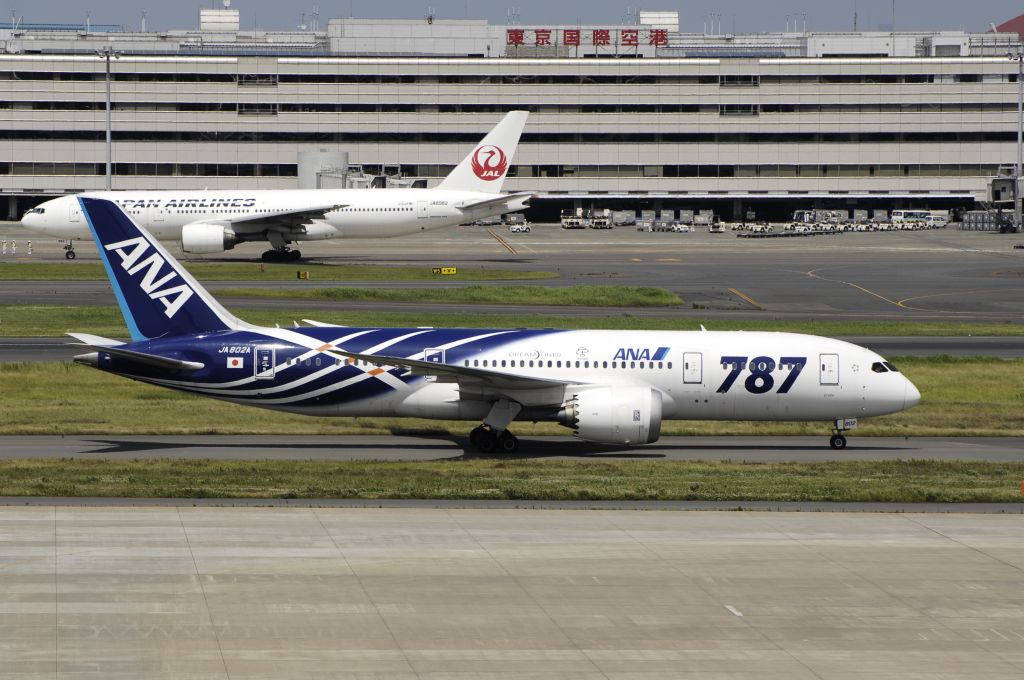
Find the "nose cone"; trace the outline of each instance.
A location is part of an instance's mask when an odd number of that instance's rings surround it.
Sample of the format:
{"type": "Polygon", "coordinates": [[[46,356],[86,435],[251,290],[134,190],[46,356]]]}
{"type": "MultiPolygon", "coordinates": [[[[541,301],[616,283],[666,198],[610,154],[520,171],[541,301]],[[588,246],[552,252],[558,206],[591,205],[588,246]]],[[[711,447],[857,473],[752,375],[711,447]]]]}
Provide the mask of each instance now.
{"type": "Polygon", "coordinates": [[[33,210],[25,213],[21,219],[21,225],[30,230],[37,231],[40,226],[40,215],[33,210]]]}
{"type": "Polygon", "coordinates": [[[904,409],[908,409],[914,407],[920,402],[921,394],[914,384],[910,381],[905,379],[905,390],[904,409]]]}

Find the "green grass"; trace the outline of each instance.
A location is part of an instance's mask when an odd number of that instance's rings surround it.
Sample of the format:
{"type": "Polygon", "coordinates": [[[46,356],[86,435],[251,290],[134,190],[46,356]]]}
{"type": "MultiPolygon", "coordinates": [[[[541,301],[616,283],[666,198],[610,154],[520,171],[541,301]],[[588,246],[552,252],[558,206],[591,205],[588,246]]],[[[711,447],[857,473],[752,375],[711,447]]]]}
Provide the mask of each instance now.
{"type": "Polygon", "coordinates": [[[683,302],[674,294],[661,288],[602,285],[560,287],[540,286],[510,286],[473,285],[459,288],[394,289],[356,288],[345,287],[309,289],[277,288],[231,288],[216,291],[220,297],[239,297],[372,302],[407,302],[573,306],[624,307],[678,306],[683,302]]]}
{"type": "MultiPolygon", "coordinates": [[[[547,328],[579,329],[583,328],[637,330],[698,330],[703,323],[709,330],[734,330],[796,332],[828,336],[1024,336],[1024,324],[976,324],[955,322],[843,321],[804,321],[764,319],[738,320],[706,320],[697,313],[680,309],[678,316],[642,318],[627,314],[604,316],[580,316],[524,314],[358,312],[302,309],[298,304],[294,310],[258,310],[235,307],[231,310],[245,320],[258,325],[291,325],[293,320],[309,318],[328,323],[355,326],[390,327],[547,328]]],[[[59,336],[71,330],[112,337],[127,337],[127,331],[119,311],[114,307],[83,307],[45,304],[29,305],[0,305],[0,337],[32,337],[59,336]]]]}
{"type": "Polygon", "coordinates": [[[586,500],[655,500],[897,502],[1021,502],[1020,481],[1024,476],[1024,463],[921,461],[804,463],[763,463],[652,461],[474,460],[407,462],[353,461],[223,461],[166,459],[122,461],[80,459],[0,460],[0,495],[15,496],[214,498],[292,498],[586,500]]]}
{"type": "MultiPolygon", "coordinates": [[[[385,418],[316,418],[276,412],[222,402],[137,383],[82,366],[62,363],[0,364],[0,411],[4,418],[4,434],[378,434],[403,433],[464,435],[472,426],[467,422],[385,418]]],[[[1024,360],[935,358],[899,358],[898,365],[923,393],[922,403],[907,412],[862,421],[854,436],[1024,436],[1024,360]]],[[[687,421],[670,421],[663,424],[663,435],[765,434],[826,436],[828,425],[820,422],[770,423],[687,421]]],[[[568,434],[569,430],[555,424],[515,423],[514,431],[521,436],[568,434]]]]}
{"type": "MultiPolygon", "coordinates": [[[[411,267],[356,264],[330,265],[299,263],[281,264],[265,264],[254,262],[211,262],[194,261],[182,263],[200,281],[246,280],[261,281],[296,280],[298,271],[308,272],[312,281],[390,281],[451,280],[481,281],[550,279],[559,276],[553,272],[516,270],[474,267],[469,268],[459,267],[457,275],[434,275],[430,266],[411,267]]],[[[0,280],[106,280],[107,276],[100,262],[63,262],[59,263],[0,263],[0,280]]],[[[436,266],[449,266],[442,262],[436,266]]]]}

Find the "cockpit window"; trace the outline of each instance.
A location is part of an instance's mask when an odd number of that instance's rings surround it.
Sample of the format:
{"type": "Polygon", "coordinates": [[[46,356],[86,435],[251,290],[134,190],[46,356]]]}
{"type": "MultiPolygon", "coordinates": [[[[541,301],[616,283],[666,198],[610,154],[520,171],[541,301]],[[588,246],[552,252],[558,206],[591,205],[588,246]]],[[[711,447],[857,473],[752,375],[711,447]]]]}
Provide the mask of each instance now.
{"type": "Polygon", "coordinates": [[[884,362],[874,362],[871,367],[873,372],[878,373],[884,373],[889,371],[884,362]]]}
{"type": "Polygon", "coordinates": [[[899,370],[890,362],[886,361],[881,363],[888,369],[893,372],[899,372],[899,370]]]}
{"type": "Polygon", "coordinates": [[[35,207],[37,208],[32,208],[26,211],[26,214],[44,214],[45,212],[45,208],[39,207],[35,207]]]}

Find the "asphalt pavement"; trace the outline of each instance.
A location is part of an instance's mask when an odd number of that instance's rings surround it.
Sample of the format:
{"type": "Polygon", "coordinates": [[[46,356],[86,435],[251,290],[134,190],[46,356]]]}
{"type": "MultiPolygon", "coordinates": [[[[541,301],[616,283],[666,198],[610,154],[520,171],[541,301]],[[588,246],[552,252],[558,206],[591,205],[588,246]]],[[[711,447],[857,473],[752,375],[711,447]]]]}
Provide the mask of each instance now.
{"type": "Polygon", "coordinates": [[[235,460],[366,460],[417,461],[489,458],[498,459],[572,459],[695,460],[776,462],[871,461],[894,460],[962,460],[996,462],[1019,462],[1024,460],[1024,438],[858,437],[855,430],[848,433],[849,446],[840,452],[829,448],[827,428],[823,427],[821,436],[780,437],[770,436],[663,437],[654,444],[630,448],[591,444],[568,437],[520,437],[520,450],[515,454],[480,454],[471,447],[467,437],[288,435],[178,435],[150,436],[106,435],[74,435],[0,436],[0,459],[35,459],[65,457],[125,460],[161,458],[235,460]]]}

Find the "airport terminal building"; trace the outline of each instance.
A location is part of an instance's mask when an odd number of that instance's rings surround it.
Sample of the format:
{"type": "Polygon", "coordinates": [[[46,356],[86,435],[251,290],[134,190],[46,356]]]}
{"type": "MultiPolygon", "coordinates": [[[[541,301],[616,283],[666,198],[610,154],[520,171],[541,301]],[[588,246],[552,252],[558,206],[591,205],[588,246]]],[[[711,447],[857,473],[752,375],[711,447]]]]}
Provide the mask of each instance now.
{"type": "Polygon", "coordinates": [[[748,210],[775,217],[797,208],[967,208],[988,200],[988,184],[1001,167],[1016,162],[1018,63],[1006,57],[1021,47],[1017,33],[816,33],[794,30],[771,34],[727,35],[716,29],[685,32],[675,12],[640,12],[631,24],[566,26],[492,25],[484,21],[331,19],[325,27],[292,32],[242,31],[238,10],[202,10],[199,30],[161,32],[129,31],[117,26],[10,24],[0,28],[1,140],[0,187],[10,217],[45,197],[105,187],[106,59],[96,52],[110,49],[113,184],[114,189],[291,188],[311,182],[300,170],[300,154],[341,154],[371,173],[400,170],[403,175],[437,183],[509,109],[532,111],[506,189],[536,191],[540,210],[577,205],[711,209],[735,219],[748,210]]]}

